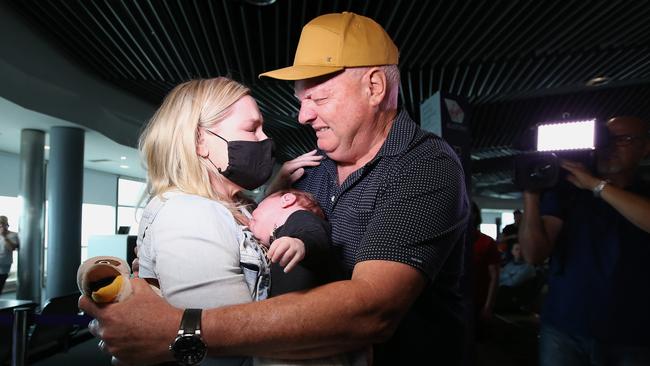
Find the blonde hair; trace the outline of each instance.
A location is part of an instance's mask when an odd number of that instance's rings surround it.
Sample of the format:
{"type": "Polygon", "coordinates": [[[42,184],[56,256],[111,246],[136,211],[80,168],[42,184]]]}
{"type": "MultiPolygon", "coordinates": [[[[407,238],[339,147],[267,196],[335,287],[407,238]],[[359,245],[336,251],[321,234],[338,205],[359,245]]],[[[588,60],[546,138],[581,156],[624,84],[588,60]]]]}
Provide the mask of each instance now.
{"type": "MultiPolygon", "coordinates": [[[[235,81],[224,77],[192,80],[176,86],[165,98],[162,104],[148,123],[140,137],[139,148],[147,169],[147,193],[153,198],[173,189],[219,201],[226,205],[237,218],[237,209],[231,197],[225,197],[214,190],[211,184],[209,172],[216,170],[204,159],[196,155],[198,128],[210,128],[223,120],[229,113],[233,104],[250,93],[249,89],[235,81]]],[[[213,174],[216,179],[222,180],[221,174],[213,174]]]]}

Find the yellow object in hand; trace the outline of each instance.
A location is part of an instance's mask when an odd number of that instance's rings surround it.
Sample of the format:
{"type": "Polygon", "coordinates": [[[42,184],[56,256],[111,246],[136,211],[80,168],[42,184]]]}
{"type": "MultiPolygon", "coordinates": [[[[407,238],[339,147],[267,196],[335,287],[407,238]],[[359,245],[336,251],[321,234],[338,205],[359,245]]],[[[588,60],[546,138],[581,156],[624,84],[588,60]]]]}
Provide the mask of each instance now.
{"type": "Polygon", "coordinates": [[[123,279],[123,275],[117,275],[111,283],[92,292],[91,297],[96,303],[107,303],[115,301],[115,300],[119,294],[122,287],[123,279]]]}

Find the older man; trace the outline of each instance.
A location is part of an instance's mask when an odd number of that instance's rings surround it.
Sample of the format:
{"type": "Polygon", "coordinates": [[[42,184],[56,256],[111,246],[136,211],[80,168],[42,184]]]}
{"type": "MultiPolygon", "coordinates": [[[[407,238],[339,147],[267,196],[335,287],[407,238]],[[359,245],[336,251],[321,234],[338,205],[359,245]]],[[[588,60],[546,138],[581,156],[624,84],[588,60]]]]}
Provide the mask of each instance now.
{"type": "MultiPolygon", "coordinates": [[[[309,291],[284,295],[260,302],[203,311],[200,336],[194,335],[192,342],[200,349],[204,343],[213,355],[245,354],[282,358],[310,358],[340,353],[375,344],[375,364],[410,364],[423,361],[451,365],[460,363],[464,335],[459,280],[462,269],[463,246],[467,229],[468,206],[461,164],[452,149],[439,137],[423,132],[398,105],[399,72],[397,48],[380,25],[368,18],[351,13],[322,15],[303,27],[293,66],[262,75],[295,82],[295,93],[301,104],[298,122],[310,125],[316,132],[319,151],[306,154],[286,164],[281,171],[279,180],[286,185],[292,182],[316,196],[332,224],[333,243],[341,247],[344,261],[351,273],[350,279],[329,284],[309,291]]],[[[82,298],[79,305],[100,321],[95,330],[106,343],[109,350],[125,361],[158,361],[180,356],[178,341],[168,348],[179,328],[181,310],[172,308],[153,296],[140,281],[134,281],[135,295],[130,301],[101,309],[82,298]]],[[[180,333],[187,333],[186,311],[180,333]]]]}
{"type": "Polygon", "coordinates": [[[541,198],[538,192],[524,192],[524,215],[519,230],[519,240],[526,260],[536,265],[551,257],[548,293],[542,315],[542,326],[540,342],[540,365],[650,365],[650,294],[648,287],[650,276],[650,185],[638,178],[638,168],[642,158],[650,156],[650,123],[635,117],[618,117],[608,120],[609,144],[597,151],[597,168],[594,174],[580,164],[567,161],[561,164],[568,172],[569,187],[546,192],[541,198]]]}

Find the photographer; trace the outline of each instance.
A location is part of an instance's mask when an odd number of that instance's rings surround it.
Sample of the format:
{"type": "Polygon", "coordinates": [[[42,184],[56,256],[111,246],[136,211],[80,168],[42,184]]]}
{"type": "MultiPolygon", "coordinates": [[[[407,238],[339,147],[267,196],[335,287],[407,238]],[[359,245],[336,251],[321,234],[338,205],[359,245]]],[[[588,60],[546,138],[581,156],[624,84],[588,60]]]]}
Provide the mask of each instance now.
{"type": "Polygon", "coordinates": [[[650,123],[634,117],[616,117],[607,122],[609,141],[606,147],[598,149],[596,153],[596,177],[579,163],[564,160],[561,165],[568,173],[568,189],[557,188],[543,193],[524,191],[524,215],[519,230],[519,239],[526,260],[532,264],[540,264],[550,257],[549,290],[543,310],[540,343],[540,365],[650,365],[650,292],[648,288],[650,280],[650,187],[637,176],[639,163],[650,154],[650,123]]]}

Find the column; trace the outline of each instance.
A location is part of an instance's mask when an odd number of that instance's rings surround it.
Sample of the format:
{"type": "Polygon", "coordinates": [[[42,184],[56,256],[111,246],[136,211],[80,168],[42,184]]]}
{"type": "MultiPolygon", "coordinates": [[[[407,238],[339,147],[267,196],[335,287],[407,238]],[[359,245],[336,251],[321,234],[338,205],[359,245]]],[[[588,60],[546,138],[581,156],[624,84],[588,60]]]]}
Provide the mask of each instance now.
{"type": "Polygon", "coordinates": [[[81,234],[84,146],[84,130],[72,127],[53,127],[50,132],[50,149],[47,180],[48,184],[48,239],[46,293],[48,298],[66,295],[77,291],[76,280],[76,273],[80,264],[81,250],[81,234]]]}
{"type": "Polygon", "coordinates": [[[39,303],[41,299],[43,259],[43,225],[45,198],[44,159],[44,151],[45,131],[25,129],[21,132],[20,163],[20,196],[22,200],[22,207],[19,228],[20,246],[18,252],[17,275],[17,299],[31,300],[39,303]]]}

